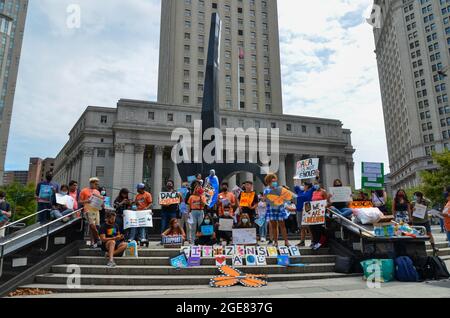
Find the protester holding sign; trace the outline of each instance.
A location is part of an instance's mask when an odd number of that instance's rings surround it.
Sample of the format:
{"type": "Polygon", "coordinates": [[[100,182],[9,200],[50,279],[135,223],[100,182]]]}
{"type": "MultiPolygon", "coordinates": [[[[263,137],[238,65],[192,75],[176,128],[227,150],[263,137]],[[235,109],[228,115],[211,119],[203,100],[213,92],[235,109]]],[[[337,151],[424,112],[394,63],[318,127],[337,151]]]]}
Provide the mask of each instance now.
{"type": "Polygon", "coordinates": [[[256,193],[253,189],[253,182],[251,181],[246,181],[244,184],[244,191],[240,194],[239,199],[239,204],[241,216],[243,214],[247,214],[250,218],[251,223],[253,224],[255,220],[256,214],[256,210],[258,203],[258,197],[256,193]]]}
{"type": "Polygon", "coordinates": [[[382,190],[372,190],[372,202],[373,206],[378,208],[381,212],[385,213],[389,212],[387,210],[386,204],[387,200],[387,195],[386,191],[382,190]]]}
{"type": "Polygon", "coordinates": [[[427,234],[430,238],[430,242],[434,253],[437,255],[438,250],[435,245],[435,241],[432,233],[430,220],[428,214],[428,207],[431,202],[427,199],[425,199],[422,192],[415,192],[414,195],[414,200],[411,205],[412,213],[412,217],[413,215],[412,221],[414,226],[422,226],[426,228],[427,234]],[[418,212],[419,209],[423,211],[418,212]]]}
{"type": "Polygon", "coordinates": [[[268,223],[266,219],[266,214],[267,204],[263,198],[263,194],[261,193],[258,197],[257,216],[256,222],[259,227],[259,234],[260,240],[262,243],[266,242],[266,238],[268,229],[268,223]]]}
{"type": "Polygon", "coordinates": [[[282,194],[283,188],[279,186],[278,181],[278,177],[274,174],[270,174],[265,177],[265,183],[267,187],[264,192],[264,197],[266,200],[267,205],[266,210],[266,220],[270,222],[271,232],[274,242],[274,246],[278,246],[278,239],[279,235],[278,228],[281,228],[282,235],[286,246],[290,245],[288,240],[286,227],[284,221],[289,217],[289,213],[285,210],[284,205],[284,200],[280,197],[280,205],[278,205],[274,202],[277,202],[276,197],[272,200],[269,199],[269,196],[275,196],[276,193],[282,194]]]}
{"type": "Polygon", "coordinates": [[[204,209],[206,205],[206,198],[203,193],[203,189],[200,183],[197,181],[193,183],[194,191],[190,196],[187,203],[187,208],[191,218],[192,218],[192,228],[196,230],[192,230],[192,236],[190,240],[191,242],[195,241],[195,232],[203,221],[204,217],[204,209]]]}
{"type": "MultiPolygon", "coordinates": [[[[58,219],[63,217],[74,212],[73,207],[74,209],[74,201],[72,197],[68,195],[69,191],[69,187],[67,185],[63,185],[62,184],[60,193],[56,194],[56,203],[53,207],[53,209],[51,212],[51,217],[55,219],[58,219]]],[[[62,220],[67,223],[70,219],[66,218],[62,220]]]]}
{"type": "Polygon", "coordinates": [[[411,210],[411,206],[406,193],[403,189],[399,189],[394,199],[393,206],[393,212],[394,218],[397,223],[410,223],[412,220],[411,210]]]}
{"type": "Polygon", "coordinates": [[[446,206],[445,206],[443,211],[444,221],[447,237],[448,243],[450,248],[450,196],[449,187],[448,187],[446,192],[447,198],[446,197],[447,202],[446,206]]]}
{"type": "MultiPolygon", "coordinates": [[[[296,214],[297,218],[297,222],[300,229],[300,240],[299,247],[305,246],[306,235],[308,227],[302,225],[302,217],[305,203],[312,201],[313,192],[320,188],[319,186],[315,186],[310,182],[306,181],[303,185],[296,185],[294,190],[297,195],[297,202],[296,206],[297,212],[296,214]]],[[[297,184],[301,182],[296,181],[297,184]]]]}
{"type": "MultiPolygon", "coordinates": [[[[151,209],[153,203],[153,199],[151,194],[145,190],[145,184],[142,183],[137,185],[137,194],[135,198],[135,202],[137,211],[146,211],[151,209]]],[[[147,241],[146,229],[144,226],[139,228],[131,228],[129,240],[136,240],[136,233],[139,236],[138,241],[145,244],[148,240],[147,241]]]]}
{"type": "Polygon", "coordinates": [[[250,228],[254,227],[253,223],[252,223],[249,215],[245,213],[243,214],[241,214],[240,222],[237,224],[236,228],[240,229],[245,228],[250,228]]]}
{"type": "Polygon", "coordinates": [[[217,237],[219,241],[223,241],[229,243],[232,241],[232,233],[231,229],[226,231],[220,228],[220,223],[226,223],[220,220],[228,220],[228,223],[232,224],[231,223],[234,218],[234,208],[237,204],[236,198],[233,193],[229,191],[229,185],[227,182],[223,182],[221,186],[221,192],[218,197],[218,208],[219,224],[216,224],[217,230],[217,237]]]}
{"type": "Polygon", "coordinates": [[[89,180],[89,187],[83,189],[80,193],[80,202],[84,208],[84,212],[85,216],[88,221],[90,229],[91,248],[97,248],[101,243],[98,233],[97,226],[101,225],[100,224],[100,218],[99,209],[93,206],[91,202],[96,201],[103,200],[103,198],[98,190],[99,184],[99,178],[94,177],[89,180]]]}
{"type": "Polygon", "coordinates": [[[190,240],[192,236],[191,235],[192,228],[190,223],[189,222],[189,216],[187,204],[187,201],[190,195],[190,186],[189,182],[184,182],[181,187],[179,191],[182,197],[182,202],[181,202],[179,207],[180,215],[179,223],[181,228],[186,229],[187,240],[190,240]]]}
{"type": "Polygon", "coordinates": [[[162,233],[162,237],[171,237],[182,236],[183,240],[186,240],[186,235],[184,231],[181,227],[177,219],[175,218],[174,218],[170,220],[169,224],[169,228],[162,233]]]}
{"type": "Polygon", "coordinates": [[[37,212],[47,210],[41,213],[37,216],[39,223],[43,224],[49,221],[50,217],[50,212],[52,209],[55,202],[55,196],[59,191],[59,185],[52,182],[53,178],[53,172],[48,172],[45,177],[45,181],[40,182],[37,186],[35,194],[37,202],[37,212]]]}
{"type": "Polygon", "coordinates": [[[195,241],[195,245],[200,246],[212,246],[216,244],[216,234],[214,230],[210,231],[211,227],[214,227],[212,217],[208,214],[204,216],[203,221],[198,225],[196,235],[197,239],[195,241]]]}
{"type": "MultiPolygon", "coordinates": [[[[327,242],[327,238],[325,234],[324,226],[321,224],[317,224],[319,225],[310,225],[310,229],[312,237],[312,241],[311,248],[314,250],[318,250],[327,242]]],[[[326,191],[322,188],[317,189],[319,190],[314,191],[312,199],[312,202],[323,201],[327,201],[328,199],[328,195],[326,191]]]]}
{"type": "Polygon", "coordinates": [[[108,259],[107,267],[115,267],[114,257],[118,256],[122,256],[127,247],[127,243],[124,242],[124,237],[121,233],[116,223],[116,213],[109,211],[106,214],[106,221],[100,228],[100,238],[102,241],[102,250],[106,252],[106,256],[108,259]]]}
{"type": "Polygon", "coordinates": [[[115,200],[114,203],[114,207],[116,211],[116,222],[121,232],[124,232],[123,223],[123,219],[124,211],[126,210],[130,210],[132,207],[132,203],[130,199],[129,198],[129,190],[125,188],[124,188],[122,189],[121,189],[118,196],[115,200]]]}
{"type": "MultiPolygon", "coordinates": [[[[345,217],[350,219],[353,213],[353,210],[348,207],[348,202],[352,201],[351,194],[351,188],[349,192],[348,198],[346,201],[338,202],[340,201],[333,200],[333,194],[330,193],[328,199],[330,206],[331,204],[330,209],[345,217]]],[[[333,184],[333,188],[337,190],[343,188],[342,182],[340,179],[336,179],[333,184]]],[[[343,198],[339,200],[343,200],[345,198],[343,198]]]]}
{"type": "Polygon", "coordinates": [[[171,219],[177,218],[177,214],[179,213],[179,205],[181,202],[182,198],[181,194],[174,189],[174,181],[168,180],[166,184],[166,192],[161,193],[159,202],[161,206],[161,234],[168,226],[171,219]]]}

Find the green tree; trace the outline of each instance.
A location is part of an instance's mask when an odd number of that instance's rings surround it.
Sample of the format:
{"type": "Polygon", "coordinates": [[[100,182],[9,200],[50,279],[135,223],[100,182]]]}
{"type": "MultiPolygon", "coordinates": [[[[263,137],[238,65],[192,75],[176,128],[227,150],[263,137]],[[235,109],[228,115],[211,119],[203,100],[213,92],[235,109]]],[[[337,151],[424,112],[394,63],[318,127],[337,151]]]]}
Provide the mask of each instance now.
{"type": "MultiPolygon", "coordinates": [[[[16,183],[0,188],[0,190],[6,192],[6,197],[7,201],[11,204],[11,208],[13,213],[11,221],[18,220],[36,212],[37,204],[35,198],[35,187],[32,183],[26,186],[16,183]]],[[[27,223],[28,225],[34,223],[34,218],[30,218],[27,223]]]]}
{"type": "Polygon", "coordinates": [[[434,204],[443,204],[444,202],[443,194],[445,187],[450,186],[450,151],[446,150],[445,152],[441,153],[433,153],[433,158],[439,167],[437,170],[431,171],[424,171],[421,173],[422,183],[421,187],[426,197],[430,199],[434,204]]]}

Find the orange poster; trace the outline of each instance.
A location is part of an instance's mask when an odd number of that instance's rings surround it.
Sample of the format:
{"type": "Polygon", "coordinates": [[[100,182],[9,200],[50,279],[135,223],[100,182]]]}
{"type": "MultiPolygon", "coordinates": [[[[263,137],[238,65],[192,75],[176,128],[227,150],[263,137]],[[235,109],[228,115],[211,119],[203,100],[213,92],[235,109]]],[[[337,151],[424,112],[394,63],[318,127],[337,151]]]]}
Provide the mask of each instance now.
{"type": "Polygon", "coordinates": [[[180,198],[178,193],[176,192],[161,192],[160,195],[159,200],[159,204],[163,206],[166,206],[180,203],[180,198]]]}
{"type": "Polygon", "coordinates": [[[242,207],[251,208],[255,197],[255,192],[245,193],[247,192],[243,192],[241,193],[240,202],[240,207],[242,207]]]}
{"type": "Polygon", "coordinates": [[[353,209],[368,208],[372,208],[373,206],[372,202],[370,201],[354,201],[349,204],[349,208],[353,209]]]}

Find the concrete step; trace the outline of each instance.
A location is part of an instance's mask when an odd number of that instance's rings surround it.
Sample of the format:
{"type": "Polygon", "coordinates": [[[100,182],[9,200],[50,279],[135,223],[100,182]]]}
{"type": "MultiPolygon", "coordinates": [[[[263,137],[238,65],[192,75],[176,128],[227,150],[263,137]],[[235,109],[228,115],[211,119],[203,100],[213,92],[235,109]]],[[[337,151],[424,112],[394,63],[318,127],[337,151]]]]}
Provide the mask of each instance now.
{"type": "MultiPolygon", "coordinates": [[[[81,276],[81,285],[93,285],[97,286],[102,285],[134,286],[171,285],[208,285],[212,276],[208,275],[187,275],[167,276],[153,275],[149,276],[143,275],[95,275],[87,274],[81,276]]],[[[283,274],[270,274],[267,281],[271,282],[294,281],[337,278],[348,277],[358,277],[362,274],[345,275],[332,272],[326,272],[322,273],[305,273],[283,274]]],[[[36,284],[60,284],[65,285],[74,279],[70,274],[48,273],[36,276],[36,284]]]]}
{"type": "MultiPolygon", "coordinates": [[[[439,249],[443,248],[447,248],[449,247],[448,242],[439,242],[435,243],[435,246],[439,249]]],[[[427,248],[427,250],[431,249],[431,245],[428,241],[426,244],[427,248]]]]}
{"type": "MultiPolygon", "coordinates": [[[[145,249],[139,249],[138,254],[139,252],[139,257],[177,257],[180,253],[180,249],[167,249],[161,248],[153,249],[149,249],[143,248],[145,249]]],[[[317,251],[314,251],[307,247],[305,248],[301,248],[300,251],[301,255],[305,256],[306,255],[330,255],[330,251],[329,248],[323,248],[317,251]]],[[[79,250],[79,256],[104,256],[105,253],[100,249],[83,248],[79,250]]]]}
{"type": "MultiPolygon", "coordinates": [[[[151,266],[166,265],[170,264],[170,257],[143,257],[135,258],[124,257],[120,258],[116,258],[115,261],[117,265],[122,266],[128,266],[132,265],[141,266],[151,266]]],[[[66,264],[91,265],[105,265],[105,257],[81,256],[74,256],[72,257],[66,257],[66,264]]],[[[290,257],[293,259],[299,259],[303,263],[307,264],[328,263],[334,263],[336,257],[333,255],[307,255],[299,257],[290,257]]],[[[202,258],[202,265],[206,265],[214,266],[216,263],[214,258],[202,258]]],[[[274,257],[272,258],[267,257],[267,261],[268,265],[277,265],[277,258],[274,257]]]]}
{"type": "MultiPolygon", "coordinates": [[[[443,256],[450,256],[450,248],[448,247],[446,248],[439,248],[439,251],[438,256],[442,257],[443,256]]],[[[433,256],[433,252],[430,248],[428,251],[427,249],[428,256],[433,256]]]]}
{"type": "MultiPolygon", "coordinates": [[[[51,291],[55,293],[97,293],[114,292],[137,291],[160,291],[187,290],[191,290],[193,287],[188,285],[184,286],[183,285],[161,286],[156,285],[150,286],[137,286],[115,285],[84,285],[77,289],[71,288],[64,284],[30,284],[28,285],[20,286],[19,289],[39,289],[44,290],[51,291]]],[[[210,289],[210,285],[205,285],[203,286],[196,286],[196,289],[210,289]]]]}
{"type": "MultiPolygon", "coordinates": [[[[104,265],[79,265],[81,271],[81,275],[128,275],[143,275],[147,276],[162,275],[180,276],[191,275],[205,275],[212,276],[220,274],[216,266],[203,266],[180,269],[177,269],[171,266],[119,266],[112,268],[106,267],[106,260],[104,265]]],[[[276,265],[235,267],[246,273],[259,274],[283,274],[306,273],[321,273],[334,271],[335,265],[333,262],[328,264],[308,264],[303,267],[285,267],[276,265]]],[[[51,266],[51,272],[60,274],[71,273],[73,269],[68,264],[51,266]]]]}

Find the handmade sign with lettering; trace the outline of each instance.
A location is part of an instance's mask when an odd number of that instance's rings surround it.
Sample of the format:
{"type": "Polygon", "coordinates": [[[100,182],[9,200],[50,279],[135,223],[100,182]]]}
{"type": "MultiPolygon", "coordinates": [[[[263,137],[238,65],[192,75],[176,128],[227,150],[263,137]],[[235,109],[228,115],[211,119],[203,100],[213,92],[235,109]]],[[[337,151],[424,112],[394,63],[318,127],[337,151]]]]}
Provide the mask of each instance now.
{"type": "Polygon", "coordinates": [[[267,252],[269,257],[276,257],[278,256],[278,252],[277,248],[272,246],[268,246],[267,248],[267,252]]]}
{"type": "Polygon", "coordinates": [[[300,180],[316,178],[318,169],[319,169],[319,161],[318,157],[313,159],[308,159],[297,162],[296,175],[294,179],[300,180]]]}
{"type": "Polygon", "coordinates": [[[235,220],[231,219],[220,218],[219,221],[219,231],[232,231],[233,227],[234,221],[235,220]]]}
{"type": "Polygon", "coordinates": [[[372,208],[373,206],[372,202],[370,201],[354,201],[349,203],[349,208],[354,209],[368,208],[372,208]]]}
{"type": "Polygon", "coordinates": [[[232,255],[236,254],[236,247],[234,246],[225,246],[225,255],[228,256],[234,256],[232,255]]]}
{"type": "Polygon", "coordinates": [[[256,252],[256,246],[247,246],[246,245],[245,250],[246,255],[254,255],[258,254],[256,252]]]}
{"type": "Polygon", "coordinates": [[[181,247],[184,241],[182,236],[180,235],[176,235],[178,236],[163,236],[162,239],[162,245],[165,247],[181,247]]]}
{"type": "Polygon", "coordinates": [[[279,250],[279,255],[288,255],[288,256],[290,255],[289,248],[285,246],[281,246],[277,249],[279,250]]]}
{"type": "Polygon", "coordinates": [[[220,255],[219,255],[215,257],[216,265],[217,266],[222,266],[226,265],[226,260],[227,260],[226,256],[220,255]]]}
{"type": "Polygon", "coordinates": [[[325,224],[325,216],[327,204],[327,200],[322,200],[324,201],[318,201],[308,202],[304,204],[304,208],[302,221],[302,225],[318,225],[325,224]]]}
{"type": "Polygon", "coordinates": [[[262,255],[259,255],[255,258],[257,258],[257,266],[267,266],[267,263],[266,256],[262,255]]]}
{"type": "Polygon", "coordinates": [[[190,257],[191,247],[189,246],[184,246],[186,247],[181,247],[180,253],[184,253],[186,256],[186,258],[189,258],[190,257]]]}
{"type": "Polygon", "coordinates": [[[256,228],[247,228],[243,229],[234,229],[232,230],[233,234],[233,244],[240,245],[238,244],[245,245],[255,245],[257,244],[256,233],[256,228]]]}
{"type": "Polygon", "coordinates": [[[224,247],[220,245],[217,245],[213,247],[213,255],[215,256],[224,255],[224,247]]]}
{"type": "Polygon", "coordinates": [[[279,255],[277,258],[277,265],[282,266],[288,267],[290,264],[290,260],[288,255],[279,255]]]}
{"type": "Polygon", "coordinates": [[[159,195],[159,204],[162,206],[166,206],[175,204],[179,204],[181,202],[180,198],[180,194],[177,192],[161,192],[159,195]]]}
{"type": "Polygon", "coordinates": [[[279,187],[275,189],[270,189],[268,193],[265,195],[267,204],[269,204],[272,206],[280,206],[285,204],[286,203],[290,203],[297,198],[297,195],[283,187],[279,187]]]}
{"type": "Polygon", "coordinates": [[[171,265],[172,266],[176,268],[186,268],[188,267],[188,263],[185,254],[182,254],[178,256],[174,258],[173,257],[170,261],[171,265]]]}
{"type": "Polygon", "coordinates": [[[256,194],[255,192],[251,192],[247,193],[248,192],[242,192],[240,196],[240,207],[242,207],[251,208],[253,204],[256,194]]]}
{"type": "Polygon", "coordinates": [[[385,183],[384,176],[384,163],[374,163],[362,162],[362,188],[364,189],[379,190],[383,189],[385,183]]]}
{"type": "Polygon", "coordinates": [[[241,245],[237,246],[236,247],[236,253],[235,253],[236,255],[245,256],[245,246],[239,246],[241,245]]]}
{"type": "Polygon", "coordinates": [[[202,246],[202,257],[204,257],[208,258],[213,257],[213,248],[210,246],[202,246]]]}
{"type": "Polygon", "coordinates": [[[141,227],[149,228],[153,227],[152,210],[136,211],[129,210],[125,210],[123,215],[124,227],[125,230],[131,228],[143,228],[141,227]]]}
{"type": "Polygon", "coordinates": [[[234,255],[233,258],[233,266],[243,266],[243,256],[239,255],[234,255]]]}
{"type": "Polygon", "coordinates": [[[290,246],[289,249],[291,256],[301,256],[301,253],[299,247],[295,246],[290,246]]]}
{"type": "Polygon", "coordinates": [[[420,219],[425,219],[425,218],[427,211],[427,206],[415,203],[414,206],[413,217],[420,219]]]}
{"type": "Polygon", "coordinates": [[[201,257],[202,248],[199,246],[192,246],[191,249],[190,256],[193,257],[201,257]]]}
{"type": "Polygon", "coordinates": [[[248,254],[247,256],[246,254],[246,266],[256,266],[256,255],[252,254],[248,254]]]}
{"type": "Polygon", "coordinates": [[[266,256],[267,255],[267,251],[265,246],[258,246],[256,247],[257,255],[262,255],[266,256]]]}
{"type": "Polygon", "coordinates": [[[352,202],[353,200],[351,187],[330,187],[329,189],[329,193],[331,197],[330,201],[333,203],[338,202],[352,202]]]}

